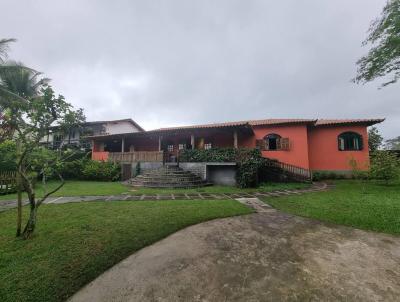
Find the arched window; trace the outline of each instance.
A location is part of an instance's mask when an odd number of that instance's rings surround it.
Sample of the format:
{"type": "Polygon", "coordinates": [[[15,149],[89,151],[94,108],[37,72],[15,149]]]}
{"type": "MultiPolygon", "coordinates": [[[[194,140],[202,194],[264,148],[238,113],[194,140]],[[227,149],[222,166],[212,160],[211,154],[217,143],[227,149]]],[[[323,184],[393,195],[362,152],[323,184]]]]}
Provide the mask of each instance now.
{"type": "Polygon", "coordinates": [[[357,133],[353,132],[343,132],[345,133],[341,133],[338,137],[338,149],[341,151],[356,151],[361,150],[363,149],[363,145],[362,136],[357,133]]]}
{"type": "Polygon", "coordinates": [[[272,133],[265,136],[264,139],[266,143],[266,150],[277,150],[281,149],[280,143],[281,137],[280,135],[272,133]]]}

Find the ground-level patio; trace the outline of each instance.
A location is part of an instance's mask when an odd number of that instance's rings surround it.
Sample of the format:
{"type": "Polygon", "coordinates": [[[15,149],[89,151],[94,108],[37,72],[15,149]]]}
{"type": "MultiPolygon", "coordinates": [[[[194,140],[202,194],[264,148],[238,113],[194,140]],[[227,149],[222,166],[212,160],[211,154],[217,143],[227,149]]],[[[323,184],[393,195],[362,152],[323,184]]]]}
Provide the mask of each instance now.
{"type": "Polygon", "coordinates": [[[70,301],[270,301],[398,301],[400,291],[400,238],[388,235],[321,223],[314,220],[294,216],[271,209],[257,214],[211,221],[182,230],[155,244],[139,251],[109,270],[78,292],[70,301]]]}

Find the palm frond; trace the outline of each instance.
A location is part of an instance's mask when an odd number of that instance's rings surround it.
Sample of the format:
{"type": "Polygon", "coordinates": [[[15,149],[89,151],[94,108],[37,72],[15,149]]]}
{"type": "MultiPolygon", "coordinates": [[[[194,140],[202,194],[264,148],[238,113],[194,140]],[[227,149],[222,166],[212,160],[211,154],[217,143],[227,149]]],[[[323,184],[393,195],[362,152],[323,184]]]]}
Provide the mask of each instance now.
{"type": "Polygon", "coordinates": [[[11,38],[9,39],[0,39],[0,62],[3,62],[4,59],[7,58],[7,53],[9,49],[9,43],[14,42],[16,42],[16,39],[11,38]]]}

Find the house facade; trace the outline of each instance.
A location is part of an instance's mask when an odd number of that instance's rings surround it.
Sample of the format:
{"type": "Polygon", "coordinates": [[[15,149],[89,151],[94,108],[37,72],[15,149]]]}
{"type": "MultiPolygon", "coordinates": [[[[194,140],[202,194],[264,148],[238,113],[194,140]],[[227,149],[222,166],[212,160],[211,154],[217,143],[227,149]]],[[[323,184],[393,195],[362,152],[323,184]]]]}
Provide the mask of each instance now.
{"type": "Polygon", "coordinates": [[[263,157],[273,159],[286,164],[312,171],[324,171],[347,172],[352,170],[351,161],[357,163],[358,168],[364,170],[368,169],[369,161],[368,140],[367,127],[382,122],[384,119],[338,119],[334,120],[320,119],[267,119],[263,120],[255,120],[164,128],[148,131],[132,131],[125,133],[106,134],[94,135],[90,137],[92,141],[92,158],[96,160],[112,160],[122,162],[153,162],[168,161],[173,162],[178,160],[180,151],[186,149],[232,148],[260,148],[263,157]]]}
{"type": "Polygon", "coordinates": [[[47,135],[41,139],[41,143],[45,144],[52,149],[57,149],[65,145],[73,145],[86,148],[91,148],[90,140],[86,140],[86,136],[111,135],[122,133],[132,133],[144,131],[138,124],[131,119],[119,119],[121,120],[98,121],[86,122],[78,128],[74,128],[67,131],[63,131],[57,126],[51,128],[47,135]]]}

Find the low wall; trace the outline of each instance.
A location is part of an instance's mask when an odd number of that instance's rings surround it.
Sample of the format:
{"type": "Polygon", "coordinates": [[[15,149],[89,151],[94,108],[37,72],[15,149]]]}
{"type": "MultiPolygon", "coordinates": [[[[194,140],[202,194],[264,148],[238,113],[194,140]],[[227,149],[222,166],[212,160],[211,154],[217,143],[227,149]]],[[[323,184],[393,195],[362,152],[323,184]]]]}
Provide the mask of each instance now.
{"type": "Polygon", "coordinates": [[[226,162],[221,163],[219,162],[180,162],[179,167],[186,171],[189,171],[199,176],[203,179],[217,185],[226,185],[233,186],[237,184],[236,179],[236,169],[237,171],[236,163],[226,162]]]}
{"type": "Polygon", "coordinates": [[[179,165],[179,167],[186,171],[188,171],[194,174],[199,176],[204,180],[208,179],[207,178],[206,169],[206,163],[202,162],[180,162],[179,165]]]}

